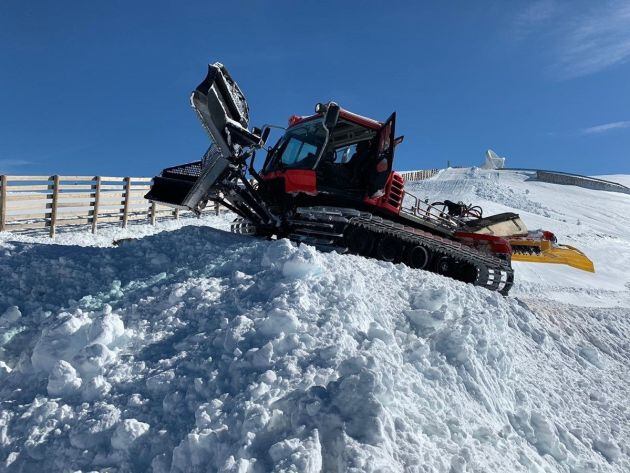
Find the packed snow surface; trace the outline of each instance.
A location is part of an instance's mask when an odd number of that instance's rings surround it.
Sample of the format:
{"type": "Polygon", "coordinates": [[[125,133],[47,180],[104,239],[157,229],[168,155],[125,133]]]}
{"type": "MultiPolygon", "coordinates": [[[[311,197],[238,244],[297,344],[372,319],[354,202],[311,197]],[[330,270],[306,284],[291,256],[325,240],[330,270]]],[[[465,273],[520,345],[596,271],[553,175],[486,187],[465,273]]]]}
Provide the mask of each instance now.
{"type": "Polygon", "coordinates": [[[630,472],[630,278],[626,271],[630,257],[630,196],[530,181],[525,173],[456,169],[412,186],[423,197],[480,202],[489,213],[514,209],[533,228],[548,228],[595,259],[596,275],[562,267],[516,264],[517,283],[509,297],[399,265],[296,246],[286,240],[262,241],[225,232],[226,217],[101,232],[97,239],[85,232],[62,235],[53,243],[44,237],[0,234],[0,471],[307,472],[630,472]],[[112,246],[115,238],[131,238],[112,246]]]}

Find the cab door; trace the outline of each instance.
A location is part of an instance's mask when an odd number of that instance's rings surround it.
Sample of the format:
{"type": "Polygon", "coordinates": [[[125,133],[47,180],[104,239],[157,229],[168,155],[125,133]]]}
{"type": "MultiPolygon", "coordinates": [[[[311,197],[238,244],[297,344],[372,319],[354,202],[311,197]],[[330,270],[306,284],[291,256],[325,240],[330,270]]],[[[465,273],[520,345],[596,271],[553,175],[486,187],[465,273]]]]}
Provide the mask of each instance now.
{"type": "Polygon", "coordinates": [[[394,112],[387,120],[378,133],[377,138],[377,144],[375,157],[370,174],[370,180],[368,188],[368,197],[375,198],[381,197],[384,193],[388,178],[392,170],[393,165],[396,113],[394,112]]]}

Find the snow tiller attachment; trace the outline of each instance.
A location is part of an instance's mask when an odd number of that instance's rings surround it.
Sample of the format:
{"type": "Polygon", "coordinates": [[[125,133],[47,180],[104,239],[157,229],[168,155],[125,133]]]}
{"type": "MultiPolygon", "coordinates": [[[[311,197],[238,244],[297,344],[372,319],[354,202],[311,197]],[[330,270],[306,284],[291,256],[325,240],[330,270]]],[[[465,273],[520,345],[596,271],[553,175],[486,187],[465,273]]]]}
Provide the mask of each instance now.
{"type": "Polygon", "coordinates": [[[207,76],[191,95],[191,103],[212,143],[201,160],[165,169],[155,178],[147,199],[200,213],[208,201],[218,202],[238,215],[232,226],[232,232],[263,237],[288,238],[324,249],[402,263],[507,294],[513,283],[511,239],[524,237],[528,234],[518,215],[508,212],[484,218],[480,208],[462,206],[450,202],[430,204],[405,191],[403,178],[392,170],[395,147],[403,140],[395,135],[395,113],[383,122],[364,117],[343,109],[333,102],[317,105],[312,116],[291,116],[283,135],[271,148],[265,145],[270,130],[269,126],[249,130],[249,111],[244,95],[221,63],[209,65],[207,76]],[[254,165],[257,151],[262,149],[267,152],[263,165],[258,170],[254,165]]]}
{"type": "Polygon", "coordinates": [[[518,214],[508,213],[483,218],[483,210],[478,206],[468,206],[461,202],[457,203],[446,201],[431,204],[443,212],[459,219],[465,227],[477,234],[486,234],[504,237],[510,244],[512,251],[511,260],[527,262],[561,264],[589,272],[595,272],[593,263],[586,255],[576,248],[568,245],[558,244],[556,236],[552,232],[543,230],[528,231],[518,214]]]}
{"type": "Polygon", "coordinates": [[[522,237],[515,237],[508,239],[511,245],[513,250],[512,260],[527,262],[561,264],[585,271],[594,273],[595,271],[593,262],[582,252],[576,248],[569,245],[558,244],[555,235],[547,231],[539,231],[537,232],[530,232],[526,235],[522,237]]]}

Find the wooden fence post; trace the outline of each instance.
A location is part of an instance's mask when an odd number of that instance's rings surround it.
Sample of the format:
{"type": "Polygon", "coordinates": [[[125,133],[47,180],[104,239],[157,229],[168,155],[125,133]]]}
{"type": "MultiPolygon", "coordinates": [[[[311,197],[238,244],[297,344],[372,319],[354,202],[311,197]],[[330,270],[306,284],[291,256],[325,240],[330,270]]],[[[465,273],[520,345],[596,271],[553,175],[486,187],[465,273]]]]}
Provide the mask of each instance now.
{"type": "Polygon", "coordinates": [[[220,213],[219,203],[215,201],[214,206],[215,215],[218,216],[220,213]]]}
{"type": "Polygon", "coordinates": [[[2,175],[0,178],[0,231],[3,231],[5,229],[6,221],[6,213],[7,205],[6,201],[7,197],[7,182],[8,180],[6,175],[2,175]]]}
{"type": "Polygon", "coordinates": [[[150,211],[150,217],[151,225],[155,225],[156,221],[156,205],[155,201],[153,201],[151,202],[150,211]]]}
{"type": "Polygon", "coordinates": [[[92,224],[92,234],[96,234],[97,230],[99,209],[100,198],[101,184],[101,176],[96,176],[96,184],[92,186],[95,191],[95,198],[93,207],[92,224]]]}
{"type": "Polygon", "coordinates": [[[51,213],[50,222],[50,230],[49,234],[51,238],[55,237],[56,230],[57,210],[58,199],[59,191],[59,176],[55,175],[53,178],[53,183],[52,188],[53,192],[52,197],[51,213]]]}
{"type": "Polygon", "coordinates": [[[175,209],[173,214],[176,220],[179,220],[179,209],[177,208],[175,209]]]}
{"type": "Polygon", "coordinates": [[[124,177],[125,187],[125,196],[123,214],[122,224],[123,228],[127,228],[130,201],[131,181],[131,177],[124,177]]]}

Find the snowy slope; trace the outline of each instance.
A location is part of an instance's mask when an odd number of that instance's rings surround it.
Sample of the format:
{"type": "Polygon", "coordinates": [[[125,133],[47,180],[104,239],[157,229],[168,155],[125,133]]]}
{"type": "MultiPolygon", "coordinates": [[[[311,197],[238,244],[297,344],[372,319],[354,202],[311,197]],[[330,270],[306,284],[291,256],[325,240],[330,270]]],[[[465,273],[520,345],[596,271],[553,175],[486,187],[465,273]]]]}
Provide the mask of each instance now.
{"type": "Polygon", "coordinates": [[[473,202],[482,206],[486,215],[508,211],[518,212],[530,230],[541,228],[554,231],[560,242],[574,246],[582,250],[595,262],[596,274],[581,272],[568,267],[548,265],[536,265],[515,262],[516,284],[510,295],[536,300],[542,297],[579,305],[618,307],[630,307],[630,209],[630,195],[534,181],[532,172],[488,171],[475,168],[445,169],[437,178],[412,184],[411,188],[422,197],[429,196],[432,202],[447,199],[455,201],[473,202]]]}
{"type": "MultiPolygon", "coordinates": [[[[403,266],[295,247],[285,240],[269,242],[224,233],[225,220],[213,219],[132,240],[111,247],[115,233],[103,234],[92,248],[87,233],[50,246],[45,238],[1,236],[0,250],[0,471],[194,471],[255,472],[271,471],[574,472],[630,472],[630,330],[627,281],[622,262],[630,253],[623,208],[630,203],[611,193],[528,182],[523,175],[451,169],[422,184],[420,191],[463,200],[488,201],[487,211],[517,208],[528,224],[549,228],[593,256],[599,273],[594,276],[569,269],[517,266],[517,284],[510,298],[403,266]],[[616,218],[597,217],[598,198],[612,203],[616,218]],[[609,257],[611,243],[619,244],[609,257]]],[[[129,231],[139,235],[156,231],[138,227],[129,231]]]]}
{"type": "Polygon", "coordinates": [[[602,179],[607,180],[621,184],[627,187],[630,187],[630,175],[624,175],[616,174],[614,175],[604,175],[592,176],[594,177],[602,179]]]}

